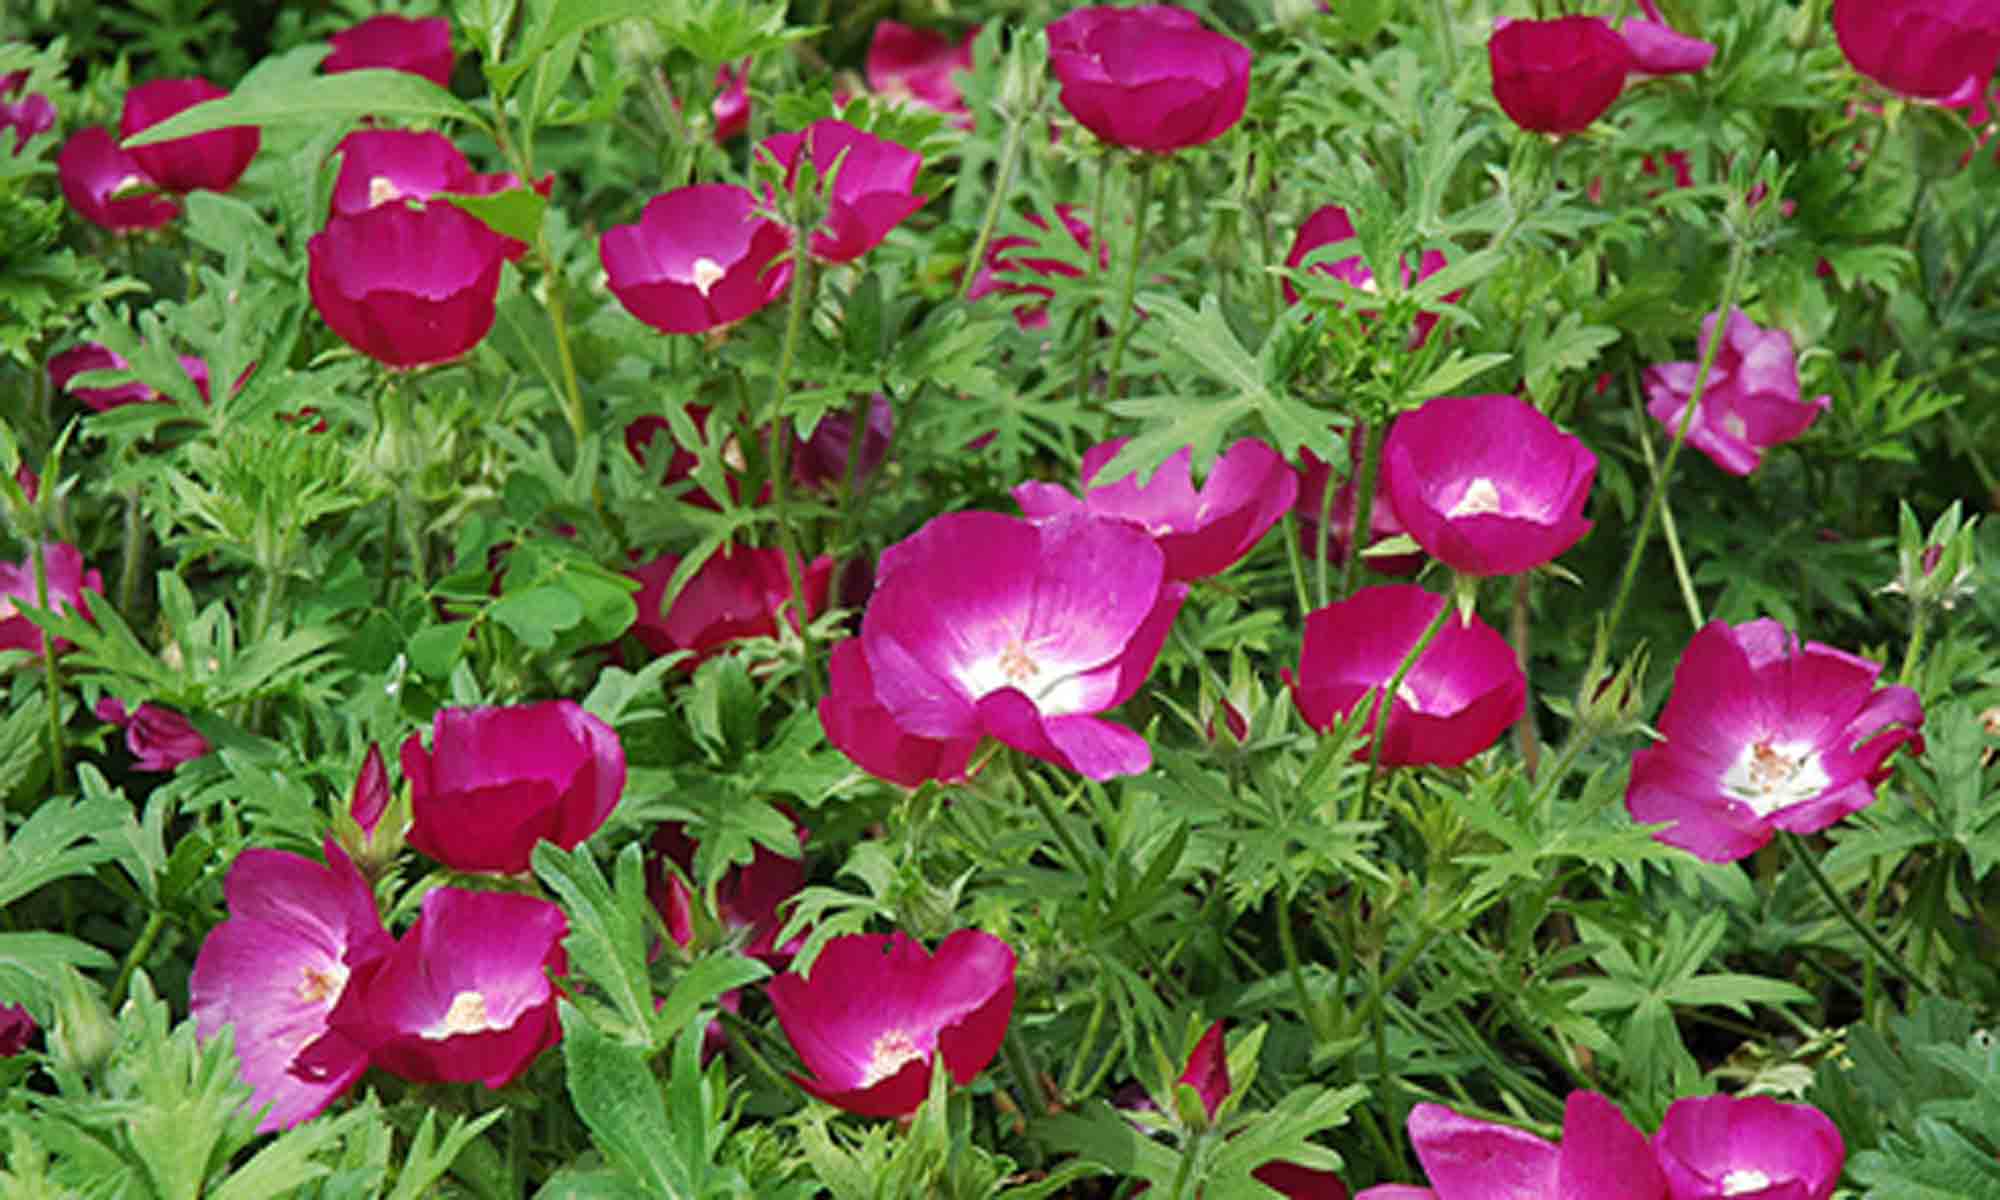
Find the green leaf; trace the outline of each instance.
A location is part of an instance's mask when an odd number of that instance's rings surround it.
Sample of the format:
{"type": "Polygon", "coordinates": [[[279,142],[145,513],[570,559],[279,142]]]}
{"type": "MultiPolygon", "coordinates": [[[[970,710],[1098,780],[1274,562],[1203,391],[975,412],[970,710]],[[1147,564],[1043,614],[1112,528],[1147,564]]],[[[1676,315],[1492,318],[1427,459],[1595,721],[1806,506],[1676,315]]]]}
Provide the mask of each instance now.
{"type": "Polygon", "coordinates": [[[717,952],[704,957],[680,975],[654,1018],[654,1044],[660,1044],[679,1035],[692,1026],[699,1013],[725,992],[754,983],[769,976],[771,972],[763,963],[733,952],[717,952]]]}
{"type": "Polygon", "coordinates": [[[584,617],[583,604],[566,589],[556,586],[540,586],[522,592],[505,595],[490,608],[489,614],[492,619],[508,628],[524,643],[536,649],[547,650],[554,646],[557,634],[578,624],[584,617]]]}
{"type": "Polygon", "coordinates": [[[682,1161],[668,1153],[676,1144],[659,1087],[640,1048],[608,1036],[572,1004],[564,1000],[560,1007],[567,1086],[574,1106],[608,1160],[640,1184],[648,1196],[696,1200],[699,1194],[682,1161]]]}
{"type": "Polygon", "coordinates": [[[539,193],[529,187],[519,187],[484,195],[441,193],[435,198],[448,202],[470,214],[498,233],[532,245],[538,239],[547,202],[539,193]]]}
{"type": "Polygon", "coordinates": [[[54,880],[91,871],[96,865],[117,856],[116,845],[131,814],[129,805],[109,793],[79,801],[66,796],[49,797],[0,849],[0,909],[54,880]]]}
{"type": "Polygon", "coordinates": [[[542,841],[532,851],[534,873],[559,897],[570,919],[570,933],[564,944],[574,970],[610,998],[630,1037],[641,1038],[653,1027],[652,993],[647,958],[651,936],[651,903],[645,887],[642,844],[628,844],[616,862],[617,889],[615,894],[586,846],[568,852],[542,841]]]}
{"type": "Polygon", "coordinates": [[[475,110],[429,80],[405,72],[383,69],[364,69],[288,82],[284,87],[240,88],[230,95],[193,106],[126,139],[122,146],[128,149],[234,126],[355,121],[368,116],[462,120],[491,134],[491,127],[475,110]]]}
{"type": "Polygon", "coordinates": [[[102,950],[67,935],[41,931],[0,932],[0,1003],[23,1003],[43,1025],[52,1021],[51,988],[58,973],[65,965],[87,970],[109,970],[116,966],[115,961],[102,950]]]}

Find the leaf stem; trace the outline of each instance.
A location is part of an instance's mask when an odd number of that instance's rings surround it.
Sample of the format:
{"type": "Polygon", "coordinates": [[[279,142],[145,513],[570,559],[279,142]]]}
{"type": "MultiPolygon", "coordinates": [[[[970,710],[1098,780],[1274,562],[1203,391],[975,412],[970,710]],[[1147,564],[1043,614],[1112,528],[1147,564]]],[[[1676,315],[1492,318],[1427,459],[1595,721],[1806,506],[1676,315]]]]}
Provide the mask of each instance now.
{"type": "Polygon", "coordinates": [[[1025,136],[1026,118],[1014,115],[1008,123],[996,177],[979,231],[962,274],[958,299],[963,302],[974,284],[1011,189],[1013,178],[1018,168],[1025,136]]]}
{"type": "MultiPolygon", "coordinates": [[[[47,700],[47,735],[51,761],[50,794],[59,794],[65,789],[65,769],[61,703],[62,684],[55,638],[45,630],[41,630],[41,646],[45,669],[47,700]]],[[[46,555],[47,543],[45,536],[38,536],[35,542],[33,557],[37,606],[45,612],[50,610],[46,555]]],[[[44,486],[53,486],[52,481],[45,481],[44,486]]]]}
{"type": "Polygon", "coordinates": [[[1365,820],[1375,779],[1379,773],[1380,756],[1393,701],[1414,665],[1445,625],[1456,613],[1457,605],[1453,596],[1443,596],[1439,611],[1416,642],[1406,654],[1389,682],[1373,693],[1371,717],[1373,728],[1370,740],[1369,769],[1363,779],[1358,811],[1365,820]]]}
{"type": "Polygon", "coordinates": [[[110,993],[109,1008],[115,1012],[124,1002],[131,979],[138,966],[151,951],[166,923],[165,911],[157,908],[150,913],[138,939],[133,944],[121,964],[110,993]]]}
{"type": "Polygon", "coordinates": [[[1865,943],[1882,965],[1904,980],[1920,994],[1928,996],[1935,993],[1872,928],[1863,922],[1841,896],[1797,834],[1782,829],[1777,834],[1794,860],[1801,866],[1842,920],[1865,943]]]}
{"type": "MultiPolygon", "coordinates": [[[[1388,421],[1379,419],[1367,425],[1355,493],[1353,518],[1350,526],[1341,587],[1343,599],[1354,593],[1359,562],[1364,551],[1372,539],[1373,512],[1380,473],[1380,461],[1387,430],[1388,421]]],[[[1330,519],[1330,512],[1322,510],[1322,529],[1330,519]]]]}
{"type": "Polygon", "coordinates": [[[1144,252],[1148,221],[1156,174],[1151,157],[1141,157],[1135,166],[1141,182],[1137,201],[1132,251],[1122,285],[1120,302],[1121,326],[1113,345],[1107,373],[1107,391],[1109,399],[1114,401],[1118,398],[1120,385],[1119,372],[1125,347],[1137,322],[1138,315],[1133,303],[1140,264],[1144,252]]]}
{"type": "MultiPolygon", "coordinates": [[[[810,230],[801,224],[792,228],[794,268],[788,291],[787,316],[779,362],[773,384],[769,426],[771,510],[776,516],[776,534],[793,602],[797,627],[803,649],[801,668],[809,697],[815,701],[820,693],[820,678],[810,634],[811,613],[804,580],[804,562],[793,525],[785,513],[791,431],[784,410],[799,339],[818,279],[808,250],[810,230]]],[[[858,442],[863,432],[858,427],[850,433],[858,442]]]]}

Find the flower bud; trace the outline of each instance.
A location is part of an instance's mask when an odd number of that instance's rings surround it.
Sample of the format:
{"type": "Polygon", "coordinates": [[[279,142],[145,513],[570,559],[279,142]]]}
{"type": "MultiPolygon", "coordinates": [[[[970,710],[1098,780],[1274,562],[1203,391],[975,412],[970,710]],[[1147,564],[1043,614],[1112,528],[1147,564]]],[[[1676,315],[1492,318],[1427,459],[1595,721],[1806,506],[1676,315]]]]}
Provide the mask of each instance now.
{"type": "Polygon", "coordinates": [[[116,1047],[118,1039],[117,1027],[97,987],[73,968],[65,966],[54,991],[54,1022],[47,1039],[49,1053],[60,1066],[79,1074],[90,1075],[104,1064],[116,1047]]]}
{"type": "Polygon", "coordinates": [[[1899,570],[1896,578],[1879,590],[1883,593],[1905,595],[1914,606],[1934,606],[1948,611],[1975,590],[1970,581],[1977,568],[1977,516],[1965,521],[1960,503],[1955,502],[1925,534],[1918,525],[1914,513],[1906,503],[1900,505],[1898,549],[1899,570]]]}

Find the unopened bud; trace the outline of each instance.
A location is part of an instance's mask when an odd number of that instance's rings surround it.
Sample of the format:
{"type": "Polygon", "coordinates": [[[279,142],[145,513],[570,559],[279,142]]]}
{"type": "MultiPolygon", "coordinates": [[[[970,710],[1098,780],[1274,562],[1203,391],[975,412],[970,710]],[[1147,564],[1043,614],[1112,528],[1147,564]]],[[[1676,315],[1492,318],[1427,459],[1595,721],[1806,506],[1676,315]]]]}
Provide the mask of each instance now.
{"type": "Polygon", "coordinates": [[[58,1064],[81,1075],[92,1075],[108,1060],[118,1043],[117,1027],[97,987],[72,967],[65,967],[55,990],[54,1003],[54,1023],[47,1040],[48,1050],[58,1064]]]}
{"type": "Polygon", "coordinates": [[[1879,590],[1884,593],[1904,595],[1915,606],[1932,606],[1948,611],[1975,590],[1971,581],[1977,569],[1977,517],[1963,519],[1961,505],[1955,502],[1927,532],[1919,528],[1915,515],[1906,503],[1899,507],[1898,570],[1896,578],[1879,590]]]}

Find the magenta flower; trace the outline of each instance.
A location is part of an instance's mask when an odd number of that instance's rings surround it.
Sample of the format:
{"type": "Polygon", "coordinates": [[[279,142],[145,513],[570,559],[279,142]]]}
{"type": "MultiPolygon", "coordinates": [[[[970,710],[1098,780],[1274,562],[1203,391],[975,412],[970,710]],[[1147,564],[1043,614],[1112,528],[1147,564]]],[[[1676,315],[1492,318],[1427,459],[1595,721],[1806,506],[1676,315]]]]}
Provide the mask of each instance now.
{"type": "Polygon", "coordinates": [[[715,79],[716,94],[710,106],[714,140],[719,144],[745,132],[748,128],[751,104],[747,88],[747,82],[752,59],[746,58],[734,66],[726,63],[718,67],[715,79]]]}
{"type": "Polygon", "coordinates": [[[449,87],[453,66],[450,23],[445,17],[414,19],[385,13],[365,20],[331,36],[332,52],[321,62],[322,69],[329,74],[372,68],[396,70],[424,77],[440,87],[449,87]]]}
{"type": "Polygon", "coordinates": [[[58,180],[66,200],[78,214],[98,226],[116,232],[156,228],[174,219],[179,214],[179,203],[158,193],[158,186],[130,153],[121,149],[107,130],[95,126],[78,130],[67,139],[57,158],[58,180]]]}
{"type": "Polygon", "coordinates": [[[1184,448],[1165,460],[1142,487],[1136,473],[1114,482],[1092,483],[1129,440],[1122,438],[1092,446],[1083,457],[1079,476],[1087,490],[1081,500],[1061,486],[1032,480],[1015,486],[1012,496],[1031,519],[1083,513],[1129,521],[1150,533],[1165,556],[1166,578],[1182,582],[1217,575],[1247,554],[1292,505],[1299,486],[1294,472],[1275,451],[1256,439],[1241,439],[1214,461],[1200,490],[1194,487],[1191,472],[1192,448],[1184,448]]]}
{"type": "MultiPolygon", "coordinates": [[[[1301,549],[1311,558],[1330,554],[1329,562],[1344,562],[1350,550],[1357,505],[1359,464],[1368,431],[1358,425],[1347,432],[1349,472],[1336,487],[1329,516],[1329,528],[1320,535],[1321,509],[1325,489],[1334,467],[1309,450],[1302,449],[1297,470],[1300,482],[1292,510],[1298,520],[1301,549]]],[[[1370,534],[1364,541],[1364,549],[1407,533],[1386,496],[1379,491],[1370,507],[1370,534]]],[[[1407,577],[1417,574],[1426,560],[1421,550],[1406,554],[1365,556],[1362,561],[1372,571],[1386,576],[1407,577]]]]}
{"type": "Polygon", "coordinates": [[[134,769],[150,772],[169,772],[186,762],[205,756],[211,749],[210,744],[181,713],[148,702],[129,712],[120,700],[107,696],[99,700],[93,712],[99,719],[124,730],[127,749],[134,759],[134,769]]]}
{"type": "MultiPolygon", "coordinates": [[[[45,635],[20,609],[20,605],[39,606],[34,557],[31,551],[20,563],[0,563],[0,650],[24,650],[39,654],[45,646],[45,635]]],[[[92,619],[87,591],[103,596],[103,580],[97,569],[84,570],[81,552],[76,547],[63,543],[48,543],[43,554],[48,609],[70,611],[88,620],[92,619]]],[[[72,643],[58,638],[56,647],[58,653],[69,648],[72,643]]]]}
{"type": "Polygon", "coordinates": [[[1095,6],[1074,10],[1048,26],[1051,66],[1061,86],[1059,101],[1076,120],[1104,142],[1134,150],[1163,154],[1209,142],[1231,129],[1244,115],[1252,57],[1249,50],[1235,39],[1206,30],[1194,12],[1171,5],[1146,5],[1130,8],[1095,6]]]}
{"type": "Polygon", "coordinates": [[[617,735],[605,723],[570,700],[559,700],[518,706],[440,709],[434,714],[432,745],[427,753],[415,734],[401,748],[402,771],[411,788],[410,844],[453,870],[513,874],[528,871],[534,843],[545,840],[570,850],[595,833],[614,809],[626,782],[626,763],[617,735]]]}
{"type": "Polygon", "coordinates": [[[819,260],[836,263],[851,261],[879,244],[892,228],[917,211],[929,199],[912,191],[923,161],[918,154],[895,143],[869,135],[844,122],[830,118],[816,121],[803,132],[768,136],[757,149],[786,169],[785,186],[792,187],[802,157],[824,176],[839,164],[837,176],[827,196],[828,209],[823,225],[812,233],[809,250],[819,260]]]}
{"type": "MultiPolygon", "coordinates": [[[[1473,614],[1467,622],[1447,620],[1390,698],[1380,757],[1381,765],[1460,765],[1489,746],[1525,712],[1526,682],[1513,652],[1498,633],[1473,614]]],[[[1324,732],[1351,713],[1364,697],[1384,689],[1447,600],[1416,586],[1396,584],[1365,588],[1348,598],[1307,615],[1298,674],[1280,670],[1307,725],[1324,732]]],[[[1371,713],[1363,730],[1372,736],[1376,701],[1370,697],[1371,713]]],[[[1355,752],[1357,761],[1367,761],[1370,749],[1365,744],[1355,752]]]]}
{"type": "Polygon", "coordinates": [[[1632,54],[1635,72],[1654,75],[1696,73],[1706,68],[1717,52],[1715,44],[1677,31],[1662,21],[1650,19],[1628,19],[1618,25],[1618,32],[1632,54]]]}
{"type": "Polygon", "coordinates": [[[1597,456],[1530,405],[1508,394],[1434,398],[1397,418],[1385,439],[1380,475],[1381,489],[1405,528],[1426,552],[1461,573],[1480,576],[1517,574],[1548,563],[1575,544],[1592,526],[1582,515],[1596,472],[1597,456]]]}
{"type": "Polygon", "coordinates": [[[0,1058],[13,1057],[23,1053],[39,1027],[30,1013],[22,1006],[14,1004],[0,1004],[0,1058]]]}
{"type": "MultiPolygon", "coordinates": [[[[770,965],[775,970],[784,970],[803,943],[803,933],[780,945],[775,940],[790,915],[779,910],[806,886],[804,859],[777,854],[758,843],[749,864],[732,864],[715,886],[714,914],[726,934],[740,940],[741,953],[770,965]]],[[[698,843],[689,837],[684,826],[677,823],[658,826],[649,845],[656,856],[680,868],[679,873],[658,862],[651,870],[652,881],[649,891],[672,939],[679,947],[688,948],[694,939],[694,898],[683,876],[691,876],[698,843]]],[[[801,853],[808,838],[807,831],[794,823],[801,853]]]]}
{"type": "Polygon", "coordinates": [[[1421,1103],[1413,1108],[1406,1123],[1410,1139],[1430,1180],[1430,1190],[1393,1185],[1365,1189],[1356,1200],[1402,1200],[1430,1196],[1437,1200],[1640,1200],[1667,1200],[1666,1186],[1644,1137],[1610,1101],[1596,1092],[1573,1091],[1567,1099],[1562,1141],[1559,1146],[1520,1129],[1466,1117],[1437,1104],[1421,1103]]]}
{"type": "Polygon", "coordinates": [[[1766,1200],[1828,1200],[1841,1177],[1846,1149],[1838,1129],[1821,1111],[1808,1105],[1781,1102],[1767,1097],[1732,1097],[1719,1094],[1678,1099],[1669,1107],[1652,1143],[1672,1200],[1721,1200],[1728,1197],[1757,1197],[1766,1200]]]}
{"type": "Polygon", "coordinates": [[[372,844],[375,831],[387,809],[391,796],[385,762],[379,744],[371,743],[351,790],[349,806],[349,814],[361,831],[364,838],[372,844]]]}
{"type": "MultiPolygon", "coordinates": [[[[365,128],[346,135],[336,149],[343,157],[333,193],[332,213],[351,215],[407,199],[421,204],[440,194],[488,195],[525,185],[514,173],[477,173],[454,143],[439,133],[365,128]]],[[[507,260],[518,262],[529,248],[523,241],[502,235],[507,260]]],[[[553,181],[548,177],[534,188],[546,198],[553,181]]]]}
{"type": "MultiPolygon", "coordinates": [[[[656,657],[683,650],[693,652],[686,669],[722,651],[730,643],[743,638],[778,636],[778,612],[785,608],[789,625],[798,628],[797,615],[790,610],[794,596],[781,551],[777,548],[725,547],[706,560],[663,612],[667,586],[681,559],[669,554],[625,572],[642,585],[635,597],[639,616],[629,632],[656,657]]],[[[803,575],[809,619],[824,610],[833,561],[824,555],[805,565],[803,575]]]]}
{"type": "MultiPolygon", "coordinates": [[[[166,192],[185,193],[197,190],[228,191],[236,183],[257,152],[262,138],[258,127],[245,124],[133,148],[129,152],[142,171],[166,192]]],[[[120,137],[127,139],[189,108],[225,96],[229,93],[202,78],[160,79],[131,88],[126,94],[120,120],[120,137]]]]}
{"type": "Polygon", "coordinates": [[[483,1082],[490,1090],[507,1086],[560,1037],[556,987],[549,976],[565,974],[568,964],[561,943],[568,933],[568,922],[559,906],[532,896],[441,887],[425,894],[418,919],[389,951],[356,978],[354,993],[333,1016],[335,1028],[368,1047],[373,1064],[411,1082],[483,1082]]]}
{"type": "MultiPolygon", "coordinates": [[[[843,410],[823,415],[810,437],[801,442],[793,439],[791,466],[792,478],[804,487],[818,490],[847,485],[854,437],[852,414],[843,410]]],[[[871,393],[862,432],[858,458],[852,463],[856,482],[867,480],[879,470],[886,457],[893,438],[895,425],[893,408],[885,394],[871,393]]]]}
{"type": "Polygon", "coordinates": [[[1831,16],[1839,46],[1855,70],[1892,91],[1953,107],[1973,104],[2000,62],[2000,11],[1986,0],[1834,0],[1831,16]]]}
{"type": "Polygon", "coordinates": [[[829,657],[830,688],[817,707],[827,739],[867,773],[911,789],[930,779],[953,783],[962,780],[979,737],[929,738],[907,732],[900,727],[879,698],[860,638],[849,638],[835,645],[829,657]]]}
{"type": "MultiPolygon", "coordinates": [[[[171,403],[172,399],[137,380],[105,387],[70,387],[70,380],[89,371],[130,370],[130,364],[120,355],[99,343],[87,342],[52,356],[47,364],[50,380],[55,387],[99,413],[129,404],[149,402],[171,403]]],[[[209,400],[209,377],[206,363],[199,357],[181,355],[178,361],[204,401],[209,400]]],[[[240,389],[242,382],[240,378],[235,386],[240,389]]]]}
{"type": "Polygon", "coordinates": [[[974,25],[956,43],[940,31],[916,28],[891,20],[881,20],[874,26],[865,62],[865,76],[871,93],[952,116],[954,124],[965,130],[974,124],[954,75],[972,69],[972,45],[981,28],[974,25]]]}
{"type": "Polygon", "coordinates": [[[1225,1021],[1215,1021],[1197,1042],[1177,1083],[1192,1087],[1198,1094],[1207,1116],[1212,1122],[1221,1103],[1232,1091],[1224,1039],[1225,1021]]]}
{"type": "Polygon", "coordinates": [[[1074,515],[1035,522],[985,512],[960,512],[937,517],[882,555],[877,586],[863,618],[861,642],[877,698],[902,733],[946,742],[990,736],[1017,749],[1095,779],[1142,772],[1152,760],[1143,737],[1095,716],[1130,699],[1150,670],[1187,589],[1166,579],[1163,554],[1146,532],[1126,522],[1074,515]]]}
{"type": "MultiPolygon", "coordinates": [[[[1038,245],[1033,239],[1016,234],[994,240],[966,293],[967,299],[977,299],[995,292],[1053,298],[1054,290],[1042,284],[1018,281],[1030,275],[1082,277],[1082,270],[1058,258],[1009,258],[1009,252],[1038,245]]],[[[1074,206],[1059,203],[1054,211],[1077,247],[1088,253],[1094,242],[1093,231],[1074,206]]],[[[1016,324],[1023,329],[1043,329],[1049,323],[1046,308],[1038,304],[1024,304],[1014,309],[1016,324]]],[[[1029,213],[1024,218],[1032,225],[1047,231],[1047,223],[1039,214],[1029,213]]],[[[1109,246],[1098,244],[1097,255],[1100,264],[1108,264],[1109,246]]]]}
{"type": "Polygon", "coordinates": [[[757,198],[745,188],[723,184],[699,184],[676,189],[649,200],[638,223],[608,228],[600,240],[600,255],[612,293],[637,319],[665,333],[698,333],[741,320],[766,306],[784,292],[792,273],[791,263],[773,264],[789,248],[785,227],[756,214],[757,198]]]}
{"type": "Polygon", "coordinates": [[[368,1065],[368,1046],[329,1023],[347,994],[350,980],[389,952],[392,944],[380,920],[371,889],[346,856],[328,840],[325,866],[299,855],[258,847],[240,853],[224,882],[230,917],[210,931],[199,951],[189,982],[190,1008],[200,1038],[212,1038],[223,1026],[232,1026],[243,1080],[252,1087],[251,1107],[270,1106],[257,1127],[262,1132],[291,1128],[320,1113],[359,1078],[368,1065]]]}
{"type": "Polygon", "coordinates": [[[409,369],[451,361],[470,350],[488,333],[494,321],[501,266],[510,241],[455,205],[388,203],[352,215],[336,214],[308,242],[308,286],[314,303],[327,325],[354,348],[392,368],[409,369]]]}
{"type": "Polygon", "coordinates": [[[1653,836],[1711,862],[1735,861],[1763,847],[1777,829],[1814,833],[1867,806],[1890,771],[1887,756],[1905,742],[1921,753],[1922,708],[1915,692],[1903,686],[1875,687],[1881,666],[1817,642],[1801,643],[1777,622],[1764,618],[1734,627],[1715,620],[1696,632],[1676,668],[1673,690],[1657,725],[1664,742],[1634,753],[1626,805],[1635,822],[1675,822],[1653,836]]]}
{"type": "Polygon", "coordinates": [[[993,1059],[1004,1037],[1014,1004],[1016,955],[1003,940],[981,931],[961,929],[944,938],[934,956],[906,935],[843,934],[828,941],[806,977],[788,973],[772,980],[766,989],[780,1023],[810,1076],[793,1073],[792,1078],[811,1095],[845,1110],[867,1116],[896,1117],[917,1111],[928,1093],[934,1056],[941,1055],[950,1077],[963,1087],[993,1059]]]}
{"type": "MultiPolygon", "coordinates": [[[[1355,232],[1345,208],[1338,205],[1325,205],[1311,213],[1297,231],[1286,259],[1286,267],[1297,269],[1315,249],[1353,239],[1355,232]]],[[[1364,257],[1357,255],[1315,265],[1312,269],[1338,279],[1362,291],[1376,292],[1378,285],[1364,257]]],[[[1423,312],[1416,315],[1410,339],[1410,349],[1421,348],[1438,322],[1438,313],[1423,312]]],[[[1447,266],[1448,259],[1441,251],[1431,250],[1421,255],[1414,281],[1420,282],[1447,266]]],[[[1288,279],[1281,284],[1288,303],[1296,304],[1300,294],[1288,279]]],[[[1407,289],[1413,282],[1407,261],[1398,265],[1401,285],[1407,289]]],[[[1461,292],[1452,292],[1442,298],[1448,302],[1457,300],[1461,292]]],[[[1373,315],[1367,310],[1362,311],[1364,317],[1373,315]]]]}
{"type": "MultiPolygon", "coordinates": [[[[1728,473],[1746,477],[1760,465],[1764,450],[1800,437],[1831,404],[1830,394],[1807,401],[1802,399],[1792,338],[1784,330],[1760,328],[1739,309],[1732,309],[1698,408],[1687,429],[1687,441],[1728,473]]],[[[1648,412],[1664,426],[1670,438],[1679,431],[1700,367],[1716,328],[1713,313],[1704,318],[1697,360],[1658,364],[1645,370],[1643,382],[1648,398],[1648,412]]]]}
{"type": "Polygon", "coordinates": [[[44,95],[37,93],[25,94],[17,102],[6,98],[21,93],[29,74],[25,69],[0,75],[0,131],[11,130],[14,135],[13,155],[19,156],[30,139],[54,128],[57,114],[52,102],[44,95]]]}
{"type": "Polygon", "coordinates": [[[1577,133],[1591,126],[1619,96],[1627,73],[1637,67],[1631,48],[1607,23],[1598,17],[1565,16],[1552,20],[1504,20],[1490,36],[1488,47],[1494,97],[1509,118],[1525,130],[1555,134],[1577,133]]]}

